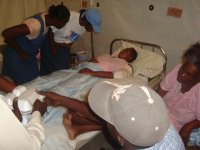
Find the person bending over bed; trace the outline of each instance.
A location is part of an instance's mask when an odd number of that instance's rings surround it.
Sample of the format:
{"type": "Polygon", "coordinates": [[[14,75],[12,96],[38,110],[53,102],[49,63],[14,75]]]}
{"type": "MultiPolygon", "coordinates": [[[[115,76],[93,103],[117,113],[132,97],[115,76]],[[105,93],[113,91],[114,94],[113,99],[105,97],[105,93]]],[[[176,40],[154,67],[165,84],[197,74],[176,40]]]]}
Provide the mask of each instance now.
{"type": "MultiPolygon", "coordinates": [[[[33,111],[27,125],[23,126],[21,122],[22,120],[22,116],[18,107],[18,101],[15,99],[13,102],[13,112],[5,102],[0,95],[1,99],[0,100],[0,119],[1,117],[0,125],[0,131],[1,135],[0,142],[0,149],[5,150],[12,150],[16,149],[23,150],[41,150],[41,145],[43,142],[45,138],[44,131],[44,129],[41,123],[41,116],[46,112],[47,106],[45,102],[41,102],[40,100],[36,100],[34,104],[33,111]]],[[[0,90],[6,92],[12,92],[13,90],[16,86],[15,84],[9,81],[2,76],[0,76],[0,90]]]]}
{"type": "MultiPolygon", "coordinates": [[[[183,55],[183,63],[181,64],[176,65],[174,69],[168,73],[162,82],[161,81],[160,87],[157,92],[163,97],[163,99],[167,106],[170,114],[170,117],[174,125],[178,132],[186,123],[193,121],[193,125],[197,127],[200,125],[200,92],[200,43],[196,43],[192,45],[191,46],[183,55]]],[[[185,138],[184,142],[187,141],[188,137],[184,137],[184,133],[179,133],[185,138]]]]}
{"type": "Polygon", "coordinates": [[[51,29],[49,33],[49,39],[46,39],[44,45],[41,50],[41,55],[40,72],[42,76],[47,75],[55,71],[70,68],[70,53],[71,45],[75,42],[80,39],[82,35],[86,32],[93,32],[98,33],[101,31],[102,15],[99,9],[93,8],[88,8],[87,10],[83,9],[78,12],[74,11],[70,11],[70,15],[69,22],[61,29],[59,29],[55,27],[51,27],[51,29]]]}
{"type": "Polygon", "coordinates": [[[130,77],[132,74],[132,68],[129,63],[130,63],[136,59],[137,57],[137,53],[135,49],[133,48],[126,48],[122,50],[121,50],[118,55],[117,57],[109,55],[103,55],[99,57],[95,58],[91,58],[90,62],[96,63],[96,65],[103,71],[94,71],[90,69],[86,68],[81,69],[79,72],[80,73],[84,74],[88,74],[92,76],[104,78],[111,78],[109,79],[116,78],[121,78],[121,76],[126,77],[130,77]],[[121,69],[121,73],[120,71],[121,69]]]}
{"type": "Polygon", "coordinates": [[[63,123],[68,133],[70,139],[74,139],[78,135],[85,132],[93,131],[97,130],[101,130],[108,127],[110,131],[115,138],[125,150],[129,150],[137,148],[141,148],[151,150],[164,150],[184,150],[184,146],[182,141],[178,133],[170,123],[166,107],[162,99],[158,94],[148,87],[131,84],[130,80],[122,79],[115,80],[111,79],[113,80],[108,80],[97,83],[91,90],[89,96],[89,105],[88,103],[75,100],[50,92],[39,92],[45,95],[49,104],[56,106],[65,106],[74,111],[79,112],[81,115],[88,116],[83,119],[78,118],[77,113],[73,112],[64,115],[63,123]]]}
{"type": "Polygon", "coordinates": [[[34,79],[39,76],[39,68],[37,63],[36,56],[43,44],[48,34],[49,27],[52,26],[59,29],[63,27],[68,21],[70,17],[70,13],[68,9],[62,4],[56,6],[54,5],[50,6],[48,12],[39,13],[35,15],[24,20],[23,23],[3,30],[2,35],[4,38],[6,45],[3,49],[3,59],[2,74],[9,77],[17,84],[22,84],[30,81],[34,79]]]}

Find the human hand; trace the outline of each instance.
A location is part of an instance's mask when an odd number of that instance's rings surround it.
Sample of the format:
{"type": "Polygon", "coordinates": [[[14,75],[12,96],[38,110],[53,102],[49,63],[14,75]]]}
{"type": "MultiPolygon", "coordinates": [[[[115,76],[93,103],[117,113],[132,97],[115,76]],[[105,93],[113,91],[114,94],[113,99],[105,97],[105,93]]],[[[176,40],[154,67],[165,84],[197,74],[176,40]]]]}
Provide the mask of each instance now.
{"type": "Polygon", "coordinates": [[[92,75],[94,71],[90,69],[86,68],[84,68],[80,70],[79,73],[84,74],[92,75]]]}
{"type": "Polygon", "coordinates": [[[200,124],[200,122],[198,120],[195,120],[191,121],[184,125],[179,132],[180,135],[184,144],[186,145],[184,146],[187,146],[189,137],[191,132],[192,132],[193,129],[198,128],[199,128],[200,124]]]}
{"type": "Polygon", "coordinates": [[[89,61],[89,62],[98,63],[98,60],[94,57],[92,57],[89,61]]]}
{"type": "Polygon", "coordinates": [[[45,102],[43,102],[37,99],[34,103],[33,106],[33,113],[35,111],[39,111],[42,117],[44,115],[47,110],[47,103],[45,102]]]}
{"type": "Polygon", "coordinates": [[[46,101],[47,105],[58,106],[62,106],[63,104],[62,96],[53,92],[48,92],[38,91],[38,94],[43,95],[45,96],[44,100],[46,101]]]}
{"type": "Polygon", "coordinates": [[[19,109],[18,104],[18,98],[14,98],[13,103],[13,112],[20,122],[22,122],[22,115],[19,109]]]}

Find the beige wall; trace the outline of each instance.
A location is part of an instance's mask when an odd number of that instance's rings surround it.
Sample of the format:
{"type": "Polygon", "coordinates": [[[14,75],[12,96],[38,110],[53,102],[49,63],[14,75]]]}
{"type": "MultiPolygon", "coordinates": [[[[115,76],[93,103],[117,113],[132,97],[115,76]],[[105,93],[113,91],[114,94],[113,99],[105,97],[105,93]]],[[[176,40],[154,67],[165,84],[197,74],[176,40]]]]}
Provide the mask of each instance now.
{"type": "Polygon", "coordinates": [[[45,0],[46,8],[49,9],[47,8],[53,4],[56,5],[61,3],[62,1],[63,3],[63,4],[67,6],[70,10],[77,10],[77,12],[80,8],[80,0],[45,0]]]}

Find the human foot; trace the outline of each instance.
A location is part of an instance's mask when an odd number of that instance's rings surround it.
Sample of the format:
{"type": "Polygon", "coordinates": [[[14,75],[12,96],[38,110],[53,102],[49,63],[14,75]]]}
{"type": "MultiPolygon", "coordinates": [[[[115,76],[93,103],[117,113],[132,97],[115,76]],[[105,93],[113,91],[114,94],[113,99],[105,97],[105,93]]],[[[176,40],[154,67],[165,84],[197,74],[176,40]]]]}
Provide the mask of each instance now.
{"type": "Polygon", "coordinates": [[[63,116],[63,124],[68,134],[69,139],[73,140],[74,139],[75,139],[77,135],[78,137],[78,131],[77,131],[75,126],[77,125],[73,125],[72,120],[72,114],[68,113],[66,115],[66,112],[63,116]]]}

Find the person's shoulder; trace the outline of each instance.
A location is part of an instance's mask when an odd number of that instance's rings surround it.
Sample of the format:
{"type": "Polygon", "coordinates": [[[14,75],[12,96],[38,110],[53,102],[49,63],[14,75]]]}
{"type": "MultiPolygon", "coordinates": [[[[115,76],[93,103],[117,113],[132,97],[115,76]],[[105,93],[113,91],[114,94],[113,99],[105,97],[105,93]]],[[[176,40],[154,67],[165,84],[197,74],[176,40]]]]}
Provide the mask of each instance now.
{"type": "Polygon", "coordinates": [[[174,66],[167,74],[170,75],[168,74],[175,76],[173,75],[177,76],[177,74],[182,65],[183,64],[178,64],[174,66]]]}
{"type": "Polygon", "coordinates": [[[43,12],[39,12],[41,13],[38,13],[28,18],[25,19],[25,21],[24,19],[22,23],[25,24],[29,25],[28,26],[32,24],[34,26],[38,26],[36,27],[40,26],[40,21],[37,19],[39,15],[44,22],[45,18],[45,14],[47,13],[43,12]]]}
{"type": "Polygon", "coordinates": [[[179,70],[182,65],[183,64],[176,64],[171,70],[171,71],[175,70],[179,70]]]}
{"type": "Polygon", "coordinates": [[[161,142],[159,143],[160,147],[167,148],[167,150],[184,150],[184,145],[181,138],[179,134],[173,126],[174,125],[170,125],[168,130],[167,130],[166,134],[161,142]]]}

